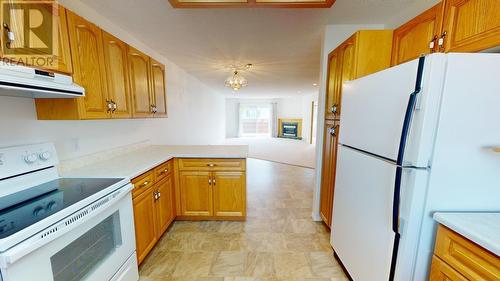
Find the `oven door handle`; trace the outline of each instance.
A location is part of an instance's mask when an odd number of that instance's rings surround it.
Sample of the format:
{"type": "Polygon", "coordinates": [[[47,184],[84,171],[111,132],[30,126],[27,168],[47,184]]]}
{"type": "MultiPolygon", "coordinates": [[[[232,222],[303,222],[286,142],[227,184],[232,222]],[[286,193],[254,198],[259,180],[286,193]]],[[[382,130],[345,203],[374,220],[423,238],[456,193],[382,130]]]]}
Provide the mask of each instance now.
{"type": "Polygon", "coordinates": [[[98,215],[102,209],[111,207],[122,200],[125,196],[129,195],[133,187],[130,183],[90,204],[47,228],[37,233],[31,237],[13,247],[5,252],[0,254],[0,267],[5,268],[14,263],[26,255],[71,231],[98,215]]]}

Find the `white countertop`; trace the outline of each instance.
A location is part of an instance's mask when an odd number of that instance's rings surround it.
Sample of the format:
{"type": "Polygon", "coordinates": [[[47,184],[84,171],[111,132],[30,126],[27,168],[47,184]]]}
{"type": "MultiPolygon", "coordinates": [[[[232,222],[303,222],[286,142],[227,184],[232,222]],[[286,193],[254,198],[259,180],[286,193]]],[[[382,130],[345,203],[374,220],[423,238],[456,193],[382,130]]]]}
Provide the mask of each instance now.
{"type": "Polygon", "coordinates": [[[434,218],[436,221],[461,235],[500,257],[500,213],[435,213],[434,218]]]}
{"type": "Polygon", "coordinates": [[[153,145],[129,152],[107,159],[75,169],[61,172],[61,176],[66,177],[113,177],[130,179],[134,178],[163,163],[173,158],[247,158],[248,152],[248,146],[244,145],[215,145],[193,146],[178,146],[156,145],[153,145]]]}

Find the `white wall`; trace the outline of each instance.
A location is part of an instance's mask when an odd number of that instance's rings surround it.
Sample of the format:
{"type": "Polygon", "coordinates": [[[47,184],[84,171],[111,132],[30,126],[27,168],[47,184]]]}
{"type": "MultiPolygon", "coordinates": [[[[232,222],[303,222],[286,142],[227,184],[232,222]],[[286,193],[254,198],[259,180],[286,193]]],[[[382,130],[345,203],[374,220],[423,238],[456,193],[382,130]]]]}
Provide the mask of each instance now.
{"type": "Polygon", "coordinates": [[[61,0],[62,4],[99,25],[107,31],[114,34],[126,42],[162,62],[166,65],[166,70],[168,105],[168,119],[70,121],[37,121],[35,112],[34,101],[30,99],[7,97],[0,97],[0,147],[5,146],[50,141],[55,142],[60,158],[64,160],[146,140],[159,144],[210,144],[223,143],[225,130],[224,117],[224,97],[216,93],[167,59],[137,40],[130,34],[116,26],[105,18],[79,1],[71,0],[61,0]]]}
{"type": "Polygon", "coordinates": [[[368,29],[384,29],[385,25],[374,25],[359,24],[355,25],[327,25],[323,33],[320,68],[320,82],[318,104],[318,128],[316,136],[317,141],[316,150],[316,176],[315,191],[313,203],[313,219],[317,221],[321,220],[319,213],[319,204],[320,194],[322,157],[323,147],[323,133],[325,108],[326,86],[327,74],[328,54],[353,34],[358,30],[368,29]]]}

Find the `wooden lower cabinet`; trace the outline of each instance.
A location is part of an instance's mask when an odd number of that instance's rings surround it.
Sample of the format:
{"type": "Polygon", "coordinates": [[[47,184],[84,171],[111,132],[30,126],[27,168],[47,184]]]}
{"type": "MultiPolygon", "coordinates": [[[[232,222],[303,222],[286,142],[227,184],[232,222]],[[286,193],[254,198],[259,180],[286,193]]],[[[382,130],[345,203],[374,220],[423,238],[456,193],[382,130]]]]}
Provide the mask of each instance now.
{"type": "Polygon", "coordinates": [[[157,199],[155,209],[157,226],[156,229],[156,235],[157,239],[160,239],[162,235],[163,235],[175,218],[175,211],[173,207],[175,206],[174,197],[174,190],[172,177],[168,176],[163,180],[156,184],[157,199]]]}
{"type": "Polygon", "coordinates": [[[434,281],[463,281],[467,280],[474,281],[500,281],[500,257],[499,257],[453,231],[441,225],[438,229],[430,276],[429,280],[434,281]]]}
{"type": "Polygon", "coordinates": [[[136,240],[136,246],[137,256],[139,264],[143,261],[158,241],[175,219],[176,215],[175,202],[174,203],[175,194],[173,174],[171,171],[166,174],[157,173],[159,168],[169,167],[170,164],[163,164],[152,170],[132,180],[134,187],[132,192],[133,200],[134,216],[136,240]]]}
{"type": "Polygon", "coordinates": [[[328,227],[331,227],[333,214],[332,215],[335,178],[336,161],[337,151],[337,138],[339,126],[337,121],[326,120],[324,130],[324,144],[323,149],[322,172],[320,198],[320,214],[322,219],[328,227]]]}
{"type": "Polygon", "coordinates": [[[178,159],[177,166],[179,169],[178,175],[179,181],[179,203],[181,211],[179,215],[181,219],[207,219],[205,220],[229,219],[240,220],[246,218],[246,163],[245,159],[178,159]]]}
{"type": "Polygon", "coordinates": [[[182,171],[179,173],[180,187],[181,209],[181,216],[213,216],[213,192],[211,184],[211,173],[206,171],[182,171]]]}
{"type": "Polygon", "coordinates": [[[213,179],[212,186],[213,184],[214,210],[214,216],[225,216],[244,217],[246,214],[246,206],[245,202],[246,192],[246,176],[244,172],[214,172],[212,177],[213,179]]]}
{"type": "Polygon", "coordinates": [[[154,218],[155,209],[154,188],[152,186],[133,199],[133,201],[136,242],[136,249],[138,262],[141,263],[154,246],[156,244],[157,238],[156,231],[154,231],[155,227],[155,216],[154,218]]]}

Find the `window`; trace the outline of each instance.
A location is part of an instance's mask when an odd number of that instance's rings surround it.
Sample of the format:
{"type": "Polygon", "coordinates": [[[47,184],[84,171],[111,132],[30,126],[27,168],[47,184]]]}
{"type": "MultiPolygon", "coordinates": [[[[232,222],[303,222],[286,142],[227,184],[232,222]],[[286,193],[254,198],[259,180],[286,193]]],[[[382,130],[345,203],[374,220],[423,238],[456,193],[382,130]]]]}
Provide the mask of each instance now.
{"type": "Polygon", "coordinates": [[[239,134],[241,137],[258,136],[271,136],[272,114],[272,109],[271,104],[240,104],[239,111],[239,134]]]}

